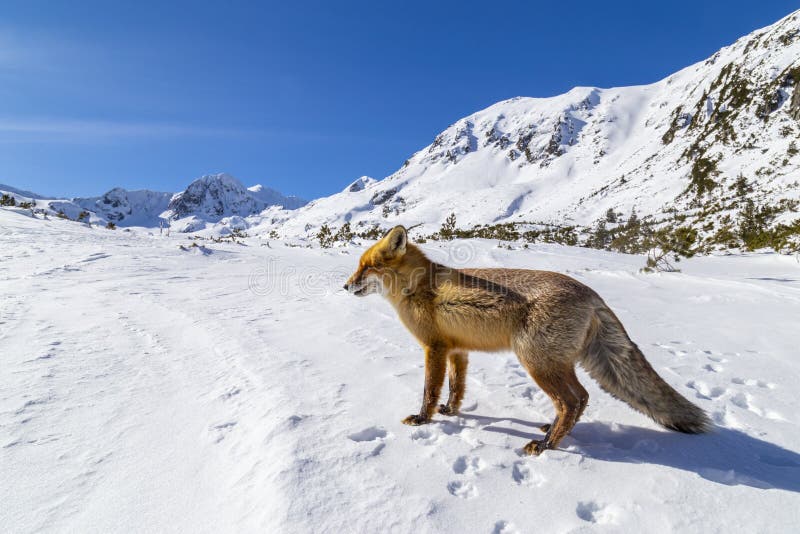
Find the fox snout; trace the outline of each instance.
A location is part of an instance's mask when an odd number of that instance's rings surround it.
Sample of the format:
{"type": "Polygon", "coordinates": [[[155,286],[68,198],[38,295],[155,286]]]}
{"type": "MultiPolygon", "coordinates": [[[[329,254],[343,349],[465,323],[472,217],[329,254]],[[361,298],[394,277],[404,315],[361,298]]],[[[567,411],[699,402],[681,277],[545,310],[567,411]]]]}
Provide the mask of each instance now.
{"type": "Polygon", "coordinates": [[[366,269],[361,268],[351,276],[343,286],[344,289],[355,296],[366,296],[375,293],[380,292],[382,285],[378,279],[366,269]]]}
{"type": "Polygon", "coordinates": [[[343,290],[350,292],[354,291],[357,287],[357,285],[353,283],[350,282],[346,282],[343,286],[343,290]]]}
{"type": "Polygon", "coordinates": [[[363,291],[365,285],[362,279],[363,278],[361,269],[350,277],[343,285],[343,289],[353,294],[357,295],[361,295],[363,291]]]}

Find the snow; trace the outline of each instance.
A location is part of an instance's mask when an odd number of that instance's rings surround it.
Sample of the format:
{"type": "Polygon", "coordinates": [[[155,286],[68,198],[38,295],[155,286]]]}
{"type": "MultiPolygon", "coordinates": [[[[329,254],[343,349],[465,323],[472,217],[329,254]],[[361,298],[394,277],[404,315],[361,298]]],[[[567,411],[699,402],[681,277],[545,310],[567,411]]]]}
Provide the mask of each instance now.
{"type": "Polygon", "coordinates": [[[535,457],[521,456],[521,447],[553,416],[552,405],[510,353],[472,355],[462,415],[412,429],[399,421],[419,407],[424,366],[420,349],[381,297],[354,298],[340,289],[365,245],[326,249],[286,246],[282,241],[245,238],[242,244],[199,241],[209,253],[199,253],[186,236],[137,229],[112,231],[58,219],[33,219],[26,210],[0,208],[0,504],[0,523],[7,532],[106,532],[110,531],[213,532],[559,532],[584,530],[644,532],[793,531],[800,519],[800,414],[797,317],[800,312],[800,265],[796,258],[772,254],[713,256],[681,261],[682,273],[641,275],[642,257],[547,244],[509,250],[481,240],[423,244],[432,259],[453,265],[525,267],[565,272],[596,289],[616,312],[660,375],[710,414],[718,428],[711,435],[689,436],[667,431],[604,393],[582,371],[580,376],[590,393],[589,408],[560,449],[535,457]]]}
{"type": "Polygon", "coordinates": [[[261,201],[267,206],[279,206],[288,210],[296,209],[304,205],[308,202],[295,196],[285,196],[276,190],[259,184],[248,188],[248,191],[261,201]]]}
{"type": "Polygon", "coordinates": [[[367,188],[378,182],[378,180],[368,176],[361,176],[346,187],[342,192],[357,192],[362,191],[367,188]]]}

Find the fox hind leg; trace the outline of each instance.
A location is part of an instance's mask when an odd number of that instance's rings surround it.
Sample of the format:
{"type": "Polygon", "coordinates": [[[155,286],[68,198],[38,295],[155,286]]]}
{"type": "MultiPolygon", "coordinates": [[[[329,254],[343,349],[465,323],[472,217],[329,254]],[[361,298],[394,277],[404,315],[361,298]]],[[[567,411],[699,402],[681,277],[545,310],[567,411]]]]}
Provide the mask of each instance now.
{"type": "Polygon", "coordinates": [[[458,414],[464,396],[466,384],[466,377],[468,362],[468,353],[461,351],[453,351],[448,354],[448,365],[449,395],[447,403],[439,405],[438,410],[440,414],[451,416],[458,414]]]}
{"type": "Polygon", "coordinates": [[[531,375],[542,390],[552,399],[556,412],[556,416],[552,424],[541,426],[541,430],[547,433],[542,440],[533,440],[524,447],[525,452],[529,454],[538,455],[547,449],[556,448],[565,435],[570,432],[582,414],[588,402],[588,394],[576,377],[574,368],[570,366],[554,370],[545,371],[536,369],[526,365],[531,375]]]}

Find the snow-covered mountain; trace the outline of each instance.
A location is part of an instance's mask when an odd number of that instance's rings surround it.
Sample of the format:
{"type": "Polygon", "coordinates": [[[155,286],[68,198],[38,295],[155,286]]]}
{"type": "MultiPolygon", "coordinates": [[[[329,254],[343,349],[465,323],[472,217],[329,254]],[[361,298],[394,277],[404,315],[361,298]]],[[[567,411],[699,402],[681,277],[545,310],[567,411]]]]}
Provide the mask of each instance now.
{"type": "Polygon", "coordinates": [[[158,226],[161,214],[166,210],[173,195],[172,193],[156,192],[147,190],[131,191],[120,188],[114,188],[100,197],[76,198],[72,200],[75,204],[95,214],[100,218],[122,226],[140,226],[151,227],[158,226]]]}
{"type": "Polygon", "coordinates": [[[306,201],[294,196],[285,196],[273,189],[258,184],[247,189],[240,181],[228,174],[220,173],[201,177],[195,180],[183,191],[178,193],[158,192],[147,190],[131,191],[117,187],[98,197],[76,198],[71,199],[47,198],[41,195],[0,184],[0,193],[14,198],[16,203],[31,204],[34,209],[48,211],[53,215],[61,213],[68,218],[83,220],[97,224],[105,224],[112,222],[119,226],[132,226],[155,227],[167,222],[180,231],[196,231],[208,225],[247,227],[242,218],[255,215],[270,207],[282,210],[291,210],[305,205],[306,201]],[[89,214],[84,218],[81,214],[85,211],[89,214]]]}
{"type": "Polygon", "coordinates": [[[205,175],[194,181],[182,192],[175,194],[170,201],[165,215],[170,218],[179,219],[192,216],[207,220],[214,221],[230,215],[247,216],[258,212],[265,207],[264,203],[260,200],[239,181],[230,175],[225,174],[205,175]]]}
{"type": "Polygon", "coordinates": [[[185,191],[175,194],[161,217],[174,221],[179,231],[194,231],[204,228],[207,223],[227,223],[229,218],[236,218],[232,221],[235,226],[245,228],[250,226],[239,219],[257,214],[271,206],[287,210],[302,206],[306,202],[296,197],[286,197],[275,190],[258,185],[247,189],[237,178],[225,173],[202,176],[190,184],[185,191]]]}
{"type": "MultiPolygon", "coordinates": [[[[356,229],[363,226],[423,223],[423,230],[435,230],[452,211],[461,227],[498,222],[540,222],[590,225],[610,209],[628,214],[634,207],[640,215],[666,214],[674,211],[689,214],[688,222],[696,224],[697,206],[705,206],[703,224],[735,214],[738,207],[731,189],[740,175],[750,183],[748,197],[765,204],[789,206],[800,198],[800,139],[800,12],[795,12],[769,27],[749,34],[705,60],[650,85],[605,89],[583,86],[552,98],[513,98],[461,119],[438,135],[431,144],[411,156],[397,172],[378,182],[360,179],[337,194],[319,199],[292,213],[274,210],[270,219],[284,235],[309,234],[322,224],[337,225],[350,221],[356,229]]],[[[792,219],[789,210],[781,217],[792,219]]]]}

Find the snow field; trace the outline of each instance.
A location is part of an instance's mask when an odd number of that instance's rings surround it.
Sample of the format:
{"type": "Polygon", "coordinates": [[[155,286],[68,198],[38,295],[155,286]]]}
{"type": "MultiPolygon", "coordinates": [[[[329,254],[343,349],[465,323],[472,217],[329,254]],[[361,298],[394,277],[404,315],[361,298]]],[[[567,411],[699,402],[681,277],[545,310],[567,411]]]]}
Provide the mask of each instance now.
{"type": "Polygon", "coordinates": [[[423,381],[422,352],[381,297],[356,299],[339,289],[363,250],[358,247],[325,250],[287,247],[278,241],[245,240],[246,245],[208,243],[209,255],[179,249],[186,237],[143,230],[109,231],[60,220],[35,220],[11,210],[0,210],[0,522],[10,532],[149,532],[509,532],[646,531],[651,532],[792,531],[800,518],[800,435],[796,393],[800,266],[795,258],[771,254],[699,258],[681,263],[684,273],[639,275],[643,258],[593,250],[544,245],[509,252],[486,240],[423,245],[432,259],[455,265],[525,267],[565,272],[594,288],[612,307],[658,372],[676,389],[709,412],[718,427],[711,435],[689,436],[666,431],[603,392],[583,371],[579,376],[591,395],[587,411],[560,449],[532,459],[520,450],[553,415],[552,405],[510,353],[472,355],[462,415],[419,427],[405,427],[399,420],[418,409],[423,381]]]}

